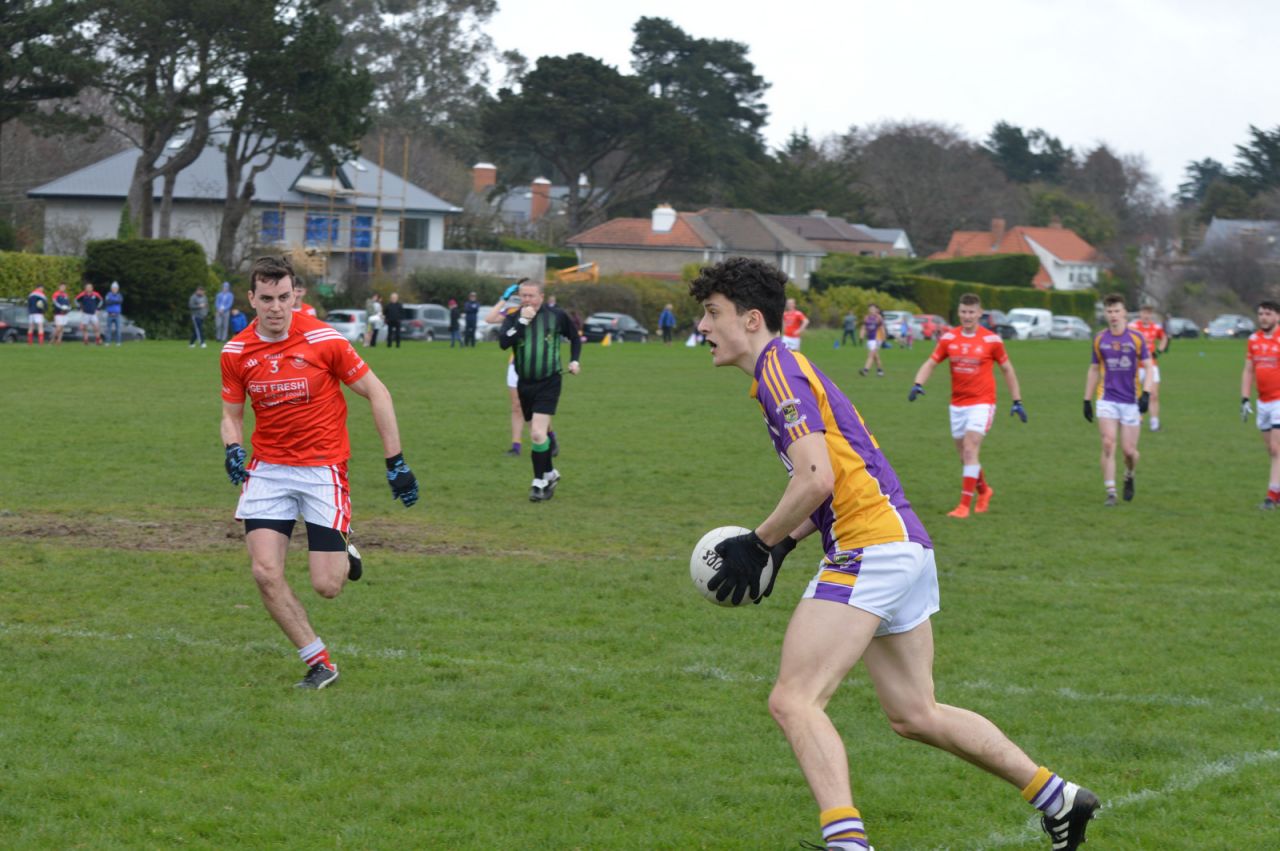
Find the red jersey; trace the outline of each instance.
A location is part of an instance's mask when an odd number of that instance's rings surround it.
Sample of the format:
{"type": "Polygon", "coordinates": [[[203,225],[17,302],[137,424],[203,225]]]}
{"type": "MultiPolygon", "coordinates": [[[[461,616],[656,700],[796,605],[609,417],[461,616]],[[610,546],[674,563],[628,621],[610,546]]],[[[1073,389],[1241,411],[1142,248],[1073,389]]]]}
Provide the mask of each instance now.
{"type": "Polygon", "coordinates": [[[784,311],[782,316],[783,328],[782,332],[784,336],[791,337],[798,337],[801,331],[802,326],[807,318],[805,314],[797,309],[792,311],[784,311]]]}
{"type": "Polygon", "coordinates": [[[307,316],[314,317],[318,316],[316,308],[303,302],[300,302],[292,308],[294,313],[300,313],[307,316]]]}
{"type": "Polygon", "coordinates": [[[966,336],[960,327],[943,333],[930,357],[937,363],[949,358],[951,362],[952,388],[952,405],[963,406],[982,404],[996,404],[997,399],[993,364],[1005,364],[1009,359],[1000,336],[980,327],[970,336],[966,336]]]}
{"type": "Polygon", "coordinates": [[[1127,326],[1133,330],[1138,331],[1145,339],[1149,350],[1153,358],[1155,357],[1158,349],[1157,344],[1159,340],[1166,338],[1166,333],[1163,327],[1159,323],[1153,322],[1144,322],[1140,320],[1135,320],[1127,326]]]}
{"type": "Polygon", "coordinates": [[[287,338],[273,342],[264,341],[257,333],[257,319],[225,345],[221,353],[222,399],[231,404],[243,404],[248,396],[256,419],[251,443],[254,457],[265,462],[293,466],[324,466],[343,463],[349,458],[350,448],[346,424],[347,408],[341,384],[351,384],[369,373],[369,368],[344,337],[326,323],[295,312],[287,338]]]}
{"type": "Polygon", "coordinates": [[[1248,338],[1246,352],[1246,360],[1253,365],[1259,402],[1272,402],[1280,400],[1280,329],[1273,329],[1269,336],[1259,329],[1248,338]]]}

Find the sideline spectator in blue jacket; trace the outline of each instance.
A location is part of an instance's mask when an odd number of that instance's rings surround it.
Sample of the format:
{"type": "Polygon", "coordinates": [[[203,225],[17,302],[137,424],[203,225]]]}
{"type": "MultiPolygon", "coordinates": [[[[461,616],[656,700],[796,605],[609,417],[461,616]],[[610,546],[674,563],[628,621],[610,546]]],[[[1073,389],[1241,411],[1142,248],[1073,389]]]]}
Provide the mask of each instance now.
{"type": "Polygon", "coordinates": [[[668,303],[664,308],[659,317],[658,321],[658,325],[661,332],[664,344],[670,344],[672,341],[673,333],[677,323],[672,304],[668,303]]]}
{"type": "Polygon", "coordinates": [[[107,317],[107,340],[108,346],[114,340],[117,346],[121,345],[122,306],[124,298],[120,291],[118,282],[113,281],[105,298],[105,305],[107,317]]]}
{"type": "Polygon", "coordinates": [[[230,315],[234,302],[234,295],[232,291],[230,282],[224,281],[220,291],[215,298],[215,333],[217,341],[226,341],[228,337],[230,315]]]}

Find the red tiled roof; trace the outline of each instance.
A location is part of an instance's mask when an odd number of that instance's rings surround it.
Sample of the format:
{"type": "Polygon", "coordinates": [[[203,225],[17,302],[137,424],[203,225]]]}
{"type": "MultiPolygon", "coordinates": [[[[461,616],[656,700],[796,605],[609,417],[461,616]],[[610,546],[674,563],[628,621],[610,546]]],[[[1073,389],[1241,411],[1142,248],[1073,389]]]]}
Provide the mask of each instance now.
{"type": "MultiPolygon", "coordinates": [[[[1037,227],[1017,226],[1006,231],[998,246],[993,244],[993,233],[989,231],[954,231],[946,249],[930,256],[934,259],[966,257],[984,254],[1003,254],[1010,253],[1035,254],[1027,240],[1031,240],[1060,260],[1068,262],[1087,262],[1100,260],[1097,250],[1070,229],[1059,227],[1037,227]]],[[[1040,288],[1048,288],[1051,284],[1051,278],[1042,265],[1032,281],[1033,285],[1040,288]]]]}
{"type": "Polygon", "coordinates": [[[709,246],[690,225],[686,218],[689,214],[680,212],[671,230],[665,233],[653,232],[650,218],[619,218],[611,220],[574,236],[567,241],[572,245],[615,246],[650,248],[680,248],[701,249],[709,246]]]}

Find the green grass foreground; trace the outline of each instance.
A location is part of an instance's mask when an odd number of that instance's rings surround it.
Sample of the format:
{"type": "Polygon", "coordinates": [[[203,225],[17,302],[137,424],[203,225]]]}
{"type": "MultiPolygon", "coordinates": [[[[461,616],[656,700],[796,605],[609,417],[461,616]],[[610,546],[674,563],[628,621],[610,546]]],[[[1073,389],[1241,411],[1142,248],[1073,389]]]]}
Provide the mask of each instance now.
{"type": "MultiPolygon", "coordinates": [[[[470,351],[423,343],[365,353],[395,396],[407,459],[423,483],[423,502],[407,511],[391,500],[366,402],[351,398],[353,505],[367,574],[332,602],[308,590],[301,544],[291,554],[290,578],[342,670],[342,681],[320,694],[293,690],[303,668],[259,602],[236,523],[218,435],[218,350],[151,341],[117,348],[0,346],[3,467],[0,482],[0,847],[7,849],[784,849],[816,837],[816,810],[787,745],[765,710],[785,624],[819,554],[812,540],[797,550],[766,603],[730,611],[706,604],[688,582],[687,554],[707,528],[762,520],[786,482],[741,372],[711,369],[707,350],[655,344],[586,348],[582,376],[568,377],[558,419],[563,482],[550,504],[528,503],[529,460],[503,457],[509,439],[504,355],[491,343],[470,351]]],[[[1091,829],[1089,849],[1280,849],[1280,557],[1280,516],[1256,510],[1266,483],[1266,456],[1254,427],[1238,420],[1241,343],[1179,340],[1164,360],[1164,433],[1142,435],[1137,501],[1104,511],[1096,430],[1080,417],[1087,343],[1010,343],[1031,420],[1024,426],[1007,417],[1008,391],[982,457],[996,494],[990,514],[961,522],[943,516],[958,499],[960,468],[947,428],[948,377],[942,369],[915,404],[904,398],[926,348],[886,351],[887,378],[857,378],[863,350],[834,348],[830,331],[808,336],[804,350],[850,394],[892,461],[937,545],[944,609],[935,619],[938,699],[986,713],[1037,760],[1094,788],[1107,808],[1091,829]]],[[[880,850],[1049,848],[1017,791],[946,755],[896,737],[885,724],[865,676],[856,669],[829,708],[849,747],[857,799],[880,850]]]]}

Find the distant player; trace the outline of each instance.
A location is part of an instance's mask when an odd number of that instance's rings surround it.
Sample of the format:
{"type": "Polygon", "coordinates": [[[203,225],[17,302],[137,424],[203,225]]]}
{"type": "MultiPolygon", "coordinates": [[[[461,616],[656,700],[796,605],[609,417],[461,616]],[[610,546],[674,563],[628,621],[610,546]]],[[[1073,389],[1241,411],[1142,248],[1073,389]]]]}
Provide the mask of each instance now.
{"type": "Polygon", "coordinates": [[[801,346],[801,336],[810,324],[808,317],[801,311],[797,309],[795,298],[787,298],[782,318],[782,341],[787,348],[793,351],[799,351],[801,346]]]}
{"type": "Polygon", "coordinates": [[[65,283],[60,283],[53,296],[54,318],[54,326],[53,343],[60,345],[65,331],[68,316],[73,308],[73,304],[65,283]]]}
{"type": "Polygon", "coordinates": [[[1258,329],[1248,338],[1245,363],[1241,380],[1241,418],[1246,421],[1252,410],[1250,403],[1251,391],[1256,383],[1258,397],[1256,423],[1270,457],[1270,474],[1267,495],[1259,507],[1265,510],[1274,510],[1280,503],[1280,331],[1276,331],[1280,317],[1280,303],[1266,299],[1257,308],[1258,329]]]}
{"type": "Polygon", "coordinates": [[[886,330],[883,317],[877,304],[870,304],[864,322],[864,329],[863,336],[868,353],[864,366],[860,371],[860,375],[866,377],[874,362],[877,376],[884,377],[884,372],[880,354],[880,350],[886,338],[886,330]]]}
{"type": "Polygon", "coordinates": [[[375,426],[384,450],[391,494],[408,508],[418,500],[418,482],[404,461],[391,395],[343,336],[327,325],[294,309],[293,269],[282,257],[264,257],[254,262],[248,299],[258,318],[224,346],[221,356],[223,410],[221,424],[226,470],[232,484],[243,484],[235,518],[244,521],[245,537],[255,579],[266,609],[296,648],[308,671],[297,687],[322,690],[338,678],[338,669],[284,575],[288,544],[298,515],[303,516],[308,536],[310,578],[313,589],[324,598],[338,597],[347,579],[358,580],[363,570],[359,554],[348,542],[351,517],[347,465],[350,452],[343,385],[369,400],[375,426]],[[242,443],[245,399],[252,405],[255,421],[252,443],[253,461],[247,465],[242,443]]]}
{"type": "Polygon", "coordinates": [[[554,468],[552,445],[549,435],[552,417],[556,412],[561,391],[561,338],[569,339],[571,352],[567,370],[576,376],[580,370],[581,339],[568,316],[556,307],[544,303],[544,291],[542,282],[526,280],[519,284],[520,309],[505,316],[499,334],[500,348],[513,351],[518,394],[524,420],[529,423],[533,474],[529,495],[531,501],[539,502],[552,499],[561,474],[554,468]]]}
{"type": "Polygon", "coordinates": [[[95,289],[91,283],[86,283],[80,293],[75,297],[75,301],[82,314],[81,331],[82,339],[85,345],[91,344],[89,329],[92,328],[97,345],[102,345],[103,341],[102,336],[99,312],[104,304],[104,299],[95,289]]]}
{"type": "Polygon", "coordinates": [[[1025,423],[1028,417],[1022,404],[1018,379],[999,335],[982,328],[978,324],[982,309],[979,297],[973,293],[960,296],[958,311],[961,326],[944,332],[931,355],[918,370],[907,399],[911,402],[924,393],[924,387],[936,366],[944,360],[950,359],[952,386],[950,411],[951,433],[962,462],[962,485],[960,502],[948,515],[957,518],[968,518],[971,509],[978,513],[986,513],[994,492],[986,480],[979,459],[981,445],[993,422],[997,401],[994,364],[1000,365],[1013,402],[1009,415],[1016,415],[1025,423]]]}
{"type": "Polygon", "coordinates": [[[1141,334],[1125,327],[1127,312],[1123,296],[1112,293],[1104,298],[1104,311],[1108,327],[1093,338],[1092,361],[1087,375],[1083,410],[1085,419],[1093,423],[1095,416],[1094,404],[1095,392],[1097,400],[1096,417],[1102,445],[1101,464],[1107,496],[1103,505],[1117,506],[1115,477],[1116,465],[1115,452],[1118,434],[1125,465],[1123,500],[1130,501],[1134,498],[1136,466],[1139,458],[1138,443],[1141,430],[1141,414],[1146,412],[1155,375],[1147,343],[1141,334]],[[1143,368],[1147,371],[1140,378],[1139,370],[1143,368]]]}
{"type": "Polygon", "coordinates": [[[1131,323],[1129,327],[1143,335],[1153,362],[1154,381],[1151,385],[1151,394],[1149,402],[1149,427],[1152,432],[1160,431],[1160,386],[1161,378],[1158,357],[1168,349],[1170,339],[1162,325],[1155,321],[1153,305],[1145,304],[1141,306],[1139,319],[1131,323]]]}
{"type": "Polygon", "coordinates": [[[27,341],[28,345],[33,345],[33,338],[38,340],[39,346],[45,343],[44,332],[45,312],[48,306],[48,299],[42,286],[38,285],[29,293],[27,301],[28,315],[28,324],[27,341]]]}
{"type": "Polygon", "coordinates": [[[769,709],[789,741],[820,810],[820,823],[827,851],[867,851],[868,833],[852,798],[847,752],[824,707],[854,666],[861,660],[894,732],[954,754],[1022,790],[1023,797],[1041,812],[1054,849],[1077,849],[1099,802],[1093,793],[1037,765],[987,719],[971,711],[935,702],[932,668],[934,648],[930,616],[939,609],[937,576],[931,540],[907,500],[896,474],[857,411],[838,388],[803,355],[786,349],[778,339],[786,278],[779,270],[758,260],[736,257],[702,269],[689,291],[705,310],[697,328],[709,341],[715,366],[735,366],[754,379],[751,393],[762,409],[773,444],[790,478],[774,510],[749,533],[722,541],[715,549],[724,562],[707,587],[735,604],[768,596],[774,583],[761,587],[761,572],[771,556],[778,567],[800,538],[820,531],[824,556],[794,612],[783,641],[778,679],[769,698],[769,709]]]}
{"type": "Polygon", "coordinates": [[[316,308],[304,302],[308,291],[304,282],[295,278],[293,289],[294,289],[294,297],[292,310],[307,316],[314,317],[318,316],[316,308]]]}

